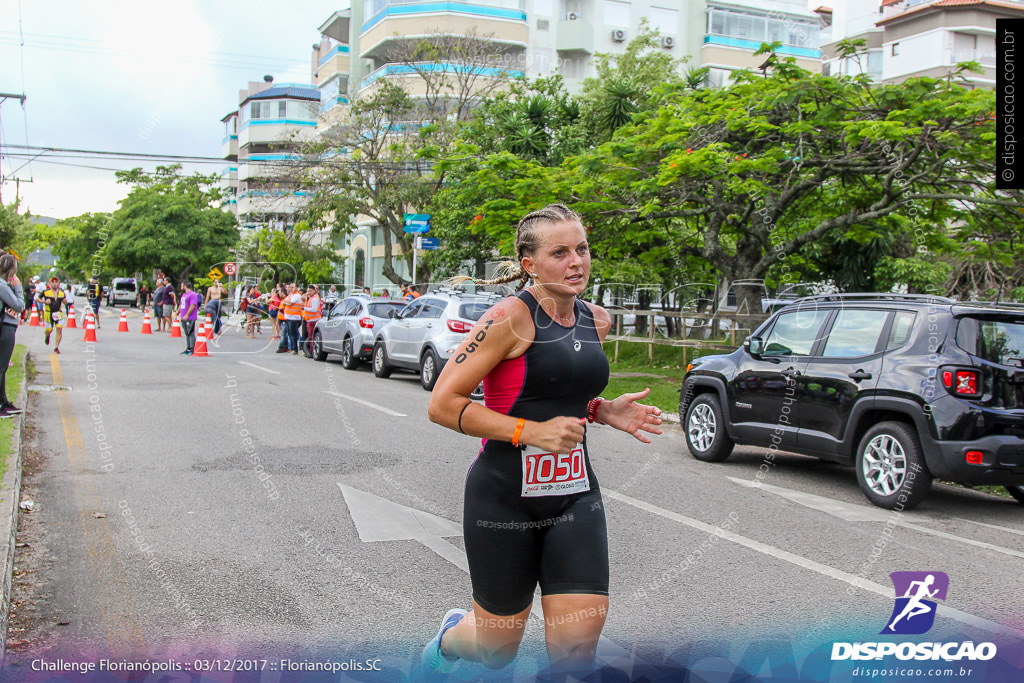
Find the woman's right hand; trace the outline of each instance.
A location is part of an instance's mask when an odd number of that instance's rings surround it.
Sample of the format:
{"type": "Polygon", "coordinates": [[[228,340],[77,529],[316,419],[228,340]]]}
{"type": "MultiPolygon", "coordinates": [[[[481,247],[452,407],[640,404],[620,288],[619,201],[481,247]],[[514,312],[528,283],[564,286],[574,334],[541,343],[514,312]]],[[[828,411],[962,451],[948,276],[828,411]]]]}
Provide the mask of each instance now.
{"type": "Polygon", "coordinates": [[[584,439],[586,419],[561,416],[542,422],[527,422],[522,431],[519,441],[528,445],[537,447],[545,451],[560,454],[570,453],[584,439]]]}
{"type": "Polygon", "coordinates": [[[15,273],[11,278],[9,283],[15,286],[20,286],[21,284],[20,280],[19,279],[15,273]]]}

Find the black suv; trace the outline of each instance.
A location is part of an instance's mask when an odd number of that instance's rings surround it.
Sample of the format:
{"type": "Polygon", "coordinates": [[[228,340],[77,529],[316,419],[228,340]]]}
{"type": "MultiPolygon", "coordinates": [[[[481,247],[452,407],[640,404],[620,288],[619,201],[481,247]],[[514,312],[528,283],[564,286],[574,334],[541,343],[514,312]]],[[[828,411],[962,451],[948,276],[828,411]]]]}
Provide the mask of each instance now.
{"type": "Polygon", "coordinates": [[[802,298],[773,314],[734,353],[702,357],[690,364],[681,390],[680,417],[690,452],[697,459],[709,462],[725,461],[736,443],[794,452],[855,466],[861,489],[872,503],[884,508],[909,509],[926,497],[933,477],[966,485],[1003,484],[1018,501],[1024,503],[1024,307],[955,302],[947,298],[922,295],[840,294],[802,298]]]}

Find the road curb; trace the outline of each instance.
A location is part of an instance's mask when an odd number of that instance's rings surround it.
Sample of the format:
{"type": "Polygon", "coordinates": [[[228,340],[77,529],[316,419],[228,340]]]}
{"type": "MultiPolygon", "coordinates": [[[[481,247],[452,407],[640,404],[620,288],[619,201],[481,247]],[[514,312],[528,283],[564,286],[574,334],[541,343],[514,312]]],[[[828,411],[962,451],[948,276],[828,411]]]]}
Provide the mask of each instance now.
{"type": "Polygon", "coordinates": [[[18,424],[13,434],[12,448],[7,461],[7,468],[0,486],[0,542],[4,542],[4,548],[0,552],[0,630],[0,671],[3,667],[6,651],[6,640],[10,611],[15,549],[15,542],[20,498],[23,433],[27,414],[28,377],[26,371],[29,352],[27,348],[21,362],[23,377],[22,385],[16,401],[22,406],[23,411],[18,417],[18,424]]]}

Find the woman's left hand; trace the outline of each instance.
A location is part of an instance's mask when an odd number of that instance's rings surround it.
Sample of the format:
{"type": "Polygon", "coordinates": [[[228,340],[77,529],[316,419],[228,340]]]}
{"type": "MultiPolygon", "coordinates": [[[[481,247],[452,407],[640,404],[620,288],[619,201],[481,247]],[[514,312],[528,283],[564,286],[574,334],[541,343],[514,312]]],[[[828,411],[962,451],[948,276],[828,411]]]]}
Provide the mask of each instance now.
{"type": "Polygon", "coordinates": [[[639,403],[635,401],[645,398],[650,392],[649,387],[640,392],[624,394],[613,400],[602,402],[598,409],[596,416],[598,420],[632,435],[643,443],[651,443],[651,439],[644,435],[640,430],[659,435],[663,432],[658,426],[662,424],[661,409],[654,406],[639,403]]]}

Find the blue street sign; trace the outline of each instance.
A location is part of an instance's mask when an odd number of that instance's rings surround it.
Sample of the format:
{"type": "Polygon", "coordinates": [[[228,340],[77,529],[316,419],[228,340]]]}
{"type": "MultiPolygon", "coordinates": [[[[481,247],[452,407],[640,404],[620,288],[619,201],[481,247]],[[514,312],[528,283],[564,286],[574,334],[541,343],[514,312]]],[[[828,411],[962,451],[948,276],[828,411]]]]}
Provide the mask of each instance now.
{"type": "Polygon", "coordinates": [[[404,231],[407,233],[425,233],[429,231],[430,227],[430,214],[412,214],[408,213],[404,215],[404,231]]]}
{"type": "Polygon", "coordinates": [[[420,237],[419,240],[420,244],[419,248],[425,250],[437,250],[440,246],[439,242],[439,238],[433,237],[420,237]]]}

